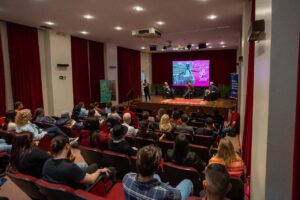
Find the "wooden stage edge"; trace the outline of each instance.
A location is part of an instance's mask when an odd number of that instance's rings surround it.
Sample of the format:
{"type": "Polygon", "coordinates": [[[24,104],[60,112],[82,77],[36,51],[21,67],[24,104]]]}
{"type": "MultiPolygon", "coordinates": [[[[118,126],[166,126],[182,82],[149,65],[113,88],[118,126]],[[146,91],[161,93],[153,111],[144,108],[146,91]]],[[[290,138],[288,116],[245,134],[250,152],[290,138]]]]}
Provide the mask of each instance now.
{"type": "Polygon", "coordinates": [[[237,104],[236,100],[232,99],[228,99],[220,98],[215,101],[207,101],[200,98],[188,99],[179,98],[171,99],[165,99],[160,96],[151,96],[151,101],[146,102],[144,98],[144,97],[131,100],[127,102],[122,103],[123,105],[128,104],[128,103],[132,105],[136,108],[141,109],[152,110],[156,110],[160,108],[163,108],[167,110],[173,110],[176,106],[179,110],[180,109],[184,110],[189,113],[192,112],[196,112],[199,107],[203,108],[204,111],[208,113],[213,114],[214,110],[219,110],[220,114],[222,114],[227,119],[228,109],[236,105],[237,104]]]}

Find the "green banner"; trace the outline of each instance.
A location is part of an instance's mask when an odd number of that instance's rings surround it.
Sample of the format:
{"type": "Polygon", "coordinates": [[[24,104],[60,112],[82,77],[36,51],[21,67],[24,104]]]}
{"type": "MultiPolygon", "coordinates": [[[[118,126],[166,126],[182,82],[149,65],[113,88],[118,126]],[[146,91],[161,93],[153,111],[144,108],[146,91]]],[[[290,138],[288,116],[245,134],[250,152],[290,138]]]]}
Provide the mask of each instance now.
{"type": "Polygon", "coordinates": [[[100,80],[100,102],[102,103],[106,103],[111,101],[112,99],[112,97],[110,87],[111,81],[109,80],[100,80]]]}

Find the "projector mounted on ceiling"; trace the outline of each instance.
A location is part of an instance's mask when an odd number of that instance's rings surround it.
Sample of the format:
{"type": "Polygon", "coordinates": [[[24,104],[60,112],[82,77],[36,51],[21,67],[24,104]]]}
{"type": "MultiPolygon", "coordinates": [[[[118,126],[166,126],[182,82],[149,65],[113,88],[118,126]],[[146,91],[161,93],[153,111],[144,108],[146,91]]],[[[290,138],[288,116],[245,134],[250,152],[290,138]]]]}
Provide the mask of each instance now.
{"type": "Polygon", "coordinates": [[[154,28],[146,28],[142,29],[134,30],[132,32],[132,36],[138,37],[149,38],[157,38],[161,37],[162,34],[161,33],[158,29],[154,28]]]}

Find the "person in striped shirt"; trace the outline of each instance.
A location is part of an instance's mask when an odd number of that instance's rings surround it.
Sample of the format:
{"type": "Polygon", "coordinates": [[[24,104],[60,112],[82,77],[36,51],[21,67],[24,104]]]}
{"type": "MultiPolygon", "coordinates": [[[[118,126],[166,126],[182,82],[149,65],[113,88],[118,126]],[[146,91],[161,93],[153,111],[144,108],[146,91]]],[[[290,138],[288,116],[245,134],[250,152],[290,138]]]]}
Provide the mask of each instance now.
{"type": "Polygon", "coordinates": [[[220,164],[225,165],[230,176],[231,177],[238,178],[242,177],[241,176],[244,172],[244,164],[241,158],[234,150],[233,144],[232,144],[230,140],[226,138],[222,138],[220,141],[217,154],[214,156],[209,160],[209,164],[216,163],[220,164]]]}

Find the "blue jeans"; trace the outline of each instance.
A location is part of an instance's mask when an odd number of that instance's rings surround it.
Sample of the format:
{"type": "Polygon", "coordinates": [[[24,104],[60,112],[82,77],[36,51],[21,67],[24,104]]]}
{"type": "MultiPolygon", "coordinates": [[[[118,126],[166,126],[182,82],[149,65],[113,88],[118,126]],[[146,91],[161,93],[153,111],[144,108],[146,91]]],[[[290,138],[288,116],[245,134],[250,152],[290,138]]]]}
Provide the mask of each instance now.
{"type": "Polygon", "coordinates": [[[0,139],[0,153],[1,151],[10,152],[12,148],[12,145],[7,144],[5,140],[4,139],[0,139]]]}
{"type": "MultiPolygon", "coordinates": [[[[193,185],[192,181],[188,179],[185,179],[181,181],[175,188],[179,190],[181,194],[181,198],[182,200],[186,200],[193,192],[193,185]]],[[[161,182],[161,180],[159,176],[160,175],[155,174],[154,177],[156,179],[161,182]]]]}
{"type": "Polygon", "coordinates": [[[56,126],[52,126],[54,127],[50,127],[43,130],[46,131],[51,138],[53,138],[59,135],[62,135],[68,138],[68,137],[61,129],[56,126]]]}

